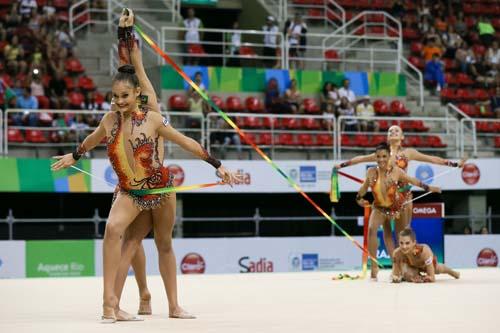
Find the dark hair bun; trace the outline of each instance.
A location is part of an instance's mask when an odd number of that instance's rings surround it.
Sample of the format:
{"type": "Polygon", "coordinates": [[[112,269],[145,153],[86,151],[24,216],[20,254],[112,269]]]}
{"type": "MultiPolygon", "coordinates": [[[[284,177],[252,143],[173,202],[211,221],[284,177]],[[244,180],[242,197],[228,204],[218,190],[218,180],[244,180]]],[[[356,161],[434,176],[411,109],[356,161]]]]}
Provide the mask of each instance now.
{"type": "Polygon", "coordinates": [[[118,68],[118,72],[121,73],[129,74],[134,75],[135,73],[135,71],[134,66],[130,65],[126,64],[128,65],[123,65],[118,68]]]}

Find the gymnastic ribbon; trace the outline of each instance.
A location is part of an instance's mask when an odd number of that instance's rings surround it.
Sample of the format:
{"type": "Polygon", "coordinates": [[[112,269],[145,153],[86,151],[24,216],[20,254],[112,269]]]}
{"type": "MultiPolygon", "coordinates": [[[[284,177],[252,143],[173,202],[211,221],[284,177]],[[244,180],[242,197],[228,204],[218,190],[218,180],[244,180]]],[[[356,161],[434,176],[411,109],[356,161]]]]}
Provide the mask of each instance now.
{"type": "Polygon", "coordinates": [[[332,168],[331,177],[330,196],[330,201],[337,204],[340,198],[340,193],[339,189],[338,176],[337,168],[332,168]]]}
{"type": "Polygon", "coordinates": [[[129,192],[134,195],[140,196],[169,193],[176,192],[187,191],[191,190],[211,187],[219,185],[224,185],[224,182],[217,182],[215,183],[211,183],[191,185],[174,187],[167,187],[152,189],[145,189],[129,190],[129,192]]]}
{"type": "MultiPolygon", "coordinates": [[[[337,224],[333,218],[329,215],[304,192],[298,184],[294,181],[270,158],[229,118],[229,116],[216,106],[214,102],[208,97],[206,93],[195,84],[191,79],[165,52],[161,50],[149,36],[135,23],[134,27],[139,34],[150,46],[158,54],[170,65],[171,65],[178,74],[204,99],[241,137],[248,144],[267,162],[300,194],[323,216],[331,223],[348,239],[363,252],[368,253],[367,250],[341,227],[337,224]]],[[[382,267],[375,258],[372,258],[373,261],[382,267]]]]}

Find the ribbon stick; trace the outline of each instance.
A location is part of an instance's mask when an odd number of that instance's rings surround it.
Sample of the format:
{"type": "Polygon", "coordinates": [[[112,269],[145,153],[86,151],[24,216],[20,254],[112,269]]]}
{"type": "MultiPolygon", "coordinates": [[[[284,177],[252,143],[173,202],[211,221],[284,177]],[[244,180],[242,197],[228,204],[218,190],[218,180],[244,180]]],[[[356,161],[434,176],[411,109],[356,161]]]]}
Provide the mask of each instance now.
{"type": "MultiPolygon", "coordinates": [[[[141,196],[155,194],[169,193],[176,192],[187,191],[195,189],[211,187],[219,185],[225,185],[221,182],[217,182],[215,183],[211,183],[191,185],[175,187],[168,187],[153,189],[149,189],[129,190],[132,194],[141,196]]],[[[71,167],[100,181],[114,188],[116,185],[104,179],[94,175],[86,171],[75,166],[71,166],[71,167]]]]}
{"type": "MultiPolygon", "coordinates": [[[[136,24],[135,26],[136,30],[139,34],[168,64],[172,66],[181,77],[207,102],[232,128],[268,163],[300,194],[323,216],[331,223],[347,238],[357,247],[363,252],[368,253],[367,249],[366,249],[333,220],[335,219],[330,216],[304,192],[296,182],[292,180],[289,176],[254,143],[228,116],[228,115],[218,108],[215,104],[207,95],[204,91],[200,89],[182,69],[164,52],[159,48],[151,38],[144,33],[140,27],[136,24]]],[[[371,259],[376,263],[379,264],[375,257],[371,259]]]]}

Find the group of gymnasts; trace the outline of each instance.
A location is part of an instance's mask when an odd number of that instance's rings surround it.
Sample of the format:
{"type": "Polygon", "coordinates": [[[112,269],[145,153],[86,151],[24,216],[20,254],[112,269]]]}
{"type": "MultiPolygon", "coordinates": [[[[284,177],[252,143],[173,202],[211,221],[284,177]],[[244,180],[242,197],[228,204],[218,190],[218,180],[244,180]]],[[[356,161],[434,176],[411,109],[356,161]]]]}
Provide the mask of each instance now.
{"type": "MultiPolygon", "coordinates": [[[[108,157],[118,179],[105,231],[103,243],[103,302],[102,323],[143,320],[120,309],[120,300],[129,267],[132,266],[138,286],[140,299],[138,314],[147,315],[152,314],[151,297],[146,281],[145,256],[142,241],[153,228],[155,242],[159,255],[159,268],[168,299],[169,318],[189,319],[196,318],[180,306],[177,295],[176,260],[172,245],[172,235],[175,219],[176,193],[160,193],[147,191],[172,187],[173,176],[163,164],[165,139],[174,142],[187,151],[212,165],[223,182],[230,185],[239,180],[237,174],[226,169],[221,162],[209,154],[199,143],[175,130],[160,113],[157,96],[143,66],[141,54],[133,31],[134,15],[130,9],[124,9],[119,20],[118,39],[120,66],[112,81],[112,112],[105,114],[98,126],[80,145],[73,153],[53,157],[58,160],[51,165],[54,171],[73,166],[85,153],[98,145],[102,140],[106,140],[108,157]]],[[[462,166],[457,163],[422,154],[413,149],[404,149],[400,146],[404,135],[399,127],[394,126],[389,129],[388,139],[389,145],[380,145],[374,154],[355,158],[338,166],[343,167],[362,162],[377,161],[378,166],[368,170],[367,177],[357,197],[358,204],[367,204],[363,197],[370,185],[375,195],[374,208],[370,218],[370,254],[375,258],[376,244],[376,229],[383,223],[386,245],[395,261],[394,280],[416,281],[419,275],[408,269],[398,268],[405,263],[418,268],[422,261],[427,273],[427,280],[433,279],[433,273],[449,272],[444,266],[436,265],[433,272],[427,262],[433,256],[428,247],[415,244],[415,237],[405,229],[411,220],[412,202],[401,204],[401,200],[411,200],[410,190],[400,191],[402,184],[410,183],[428,190],[439,191],[405,175],[409,160],[416,160],[451,166],[462,166]],[[395,252],[388,221],[395,218],[397,232],[402,231],[399,238],[400,246],[395,252]],[[412,241],[406,242],[408,236],[412,241]]],[[[372,277],[376,277],[378,267],[372,264],[372,277]]]]}
{"type": "MultiPolygon", "coordinates": [[[[335,166],[338,169],[364,162],[376,162],[377,166],[368,168],[365,179],[356,196],[356,201],[360,206],[365,207],[371,204],[364,198],[369,188],[371,188],[374,200],[371,206],[368,229],[368,251],[372,259],[376,258],[378,243],[377,232],[380,226],[383,226],[384,243],[393,263],[393,269],[391,280],[396,283],[404,281],[411,282],[435,282],[435,274],[446,273],[458,279],[460,274],[441,264],[438,264],[429,246],[425,244],[417,244],[415,234],[410,225],[413,211],[411,185],[419,187],[426,191],[441,193],[440,188],[428,185],[421,181],[406,174],[410,160],[425,162],[452,167],[463,167],[465,160],[454,162],[439,157],[422,154],[415,149],[401,147],[404,137],[402,129],[396,125],[388,128],[387,141],[378,145],[373,153],[369,155],[359,156],[335,166]],[[395,249],[392,232],[391,223],[394,223],[395,232],[399,247],[395,249]]],[[[379,268],[376,262],[372,260],[371,265],[371,278],[376,280],[379,268]]]]}

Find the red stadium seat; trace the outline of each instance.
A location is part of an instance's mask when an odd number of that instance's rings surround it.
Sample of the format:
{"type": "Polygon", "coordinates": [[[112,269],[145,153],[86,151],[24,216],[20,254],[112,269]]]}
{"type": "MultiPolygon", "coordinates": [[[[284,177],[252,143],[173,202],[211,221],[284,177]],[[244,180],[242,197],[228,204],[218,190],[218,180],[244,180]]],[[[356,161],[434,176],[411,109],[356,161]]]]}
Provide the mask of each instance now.
{"type": "Polygon", "coordinates": [[[313,138],[311,134],[307,134],[301,133],[303,134],[298,134],[297,139],[299,145],[306,146],[310,146],[314,145],[313,140],[313,138]]]}
{"type": "Polygon", "coordinates": [[[463,102],[473,101],[475,97],[474,96],[469,89],[457,89],[456,93],[456,97],[458,100],[465,101],[463,102]]]}
{"type": "Polygon", "coordinates": [[[316,114],[320,112],[320,109],[316,102],[316,100],[311,98],[306,98],[303,100],[303,104],[305,112],[311,114],[316,114]]]}
{"type": "Polygon", "coordinates": [[[404,28],[403,31],[403,38],[406,40],[416,40],[420,38],[420,34],[418,30],[410,28],[404,28]]]}
{"type": "Polygon", "coordinates": [[[169,97],[169,109],[176,111],[184,111],[188,110],[188,106],[186,98],[184,95],[175,94],[169,97]]]}
{"type": "Polygon", "coordinates": [[[70,76],[66,76],[62,79],[65,81],[66,89],[69,91],[71,91],[75,89],[75,84],[73,78],[70,77],[70,76]]]}
{"type": "Polygon", "coordinates": [[[411,43],[410,49],[412,53],[418,56],[420,56],[423,47],[422,43],[414,41],[414,42],[411,43]]]}
{"type": "Polygon", "coordinates": [[[263,133],[259,135],[259,138],[257,144],[260,145],[269,145],[273,144],[273,139],[271,134],[269,133],[263,133]]]}
{"type": "Polygon", "coordinates": [[[381,121],[378,121],[380,131],[384,131],[388,130],[390,126],[388,122],[389,121],[383,120],[379,120],[381,121]]]}
{"type": "Polygon", "coordinates": [[[357,146],[362,147],[369,147],[370,145],[369,139],[367,135],[361,134],[359,134],[355,136],[354,144],[357,146]]]}
{"type": "Polygon", "coordinates": [[[438,136],[429,136],[428,138],[428,142],[430,143],[433,148],[444,148],[448,146],[442,142],[440,137],[438,136]]]}
{"type": "Polygon", "coordinates": [[[342,134],[341,137],[341,145],[344,146],[351,147],[355,145],[355,144],[351,137],[345,134],[342,134]]]}
{"type": "Polygon", "coordinates": [[[60,9],[67,10],[69,6],[69,1],[67,0],[54,0],[53,2],[53,6],[58,9],[60,9]]]}
{"type": "Polygon", "coordinates": [[[303,128],[309,129],[312,130],[316,130],[321,128],[321,123],[317,119],[311,118],[305,118],[301,120],[301,124],[303,128]]]}
{"type": "Polygon", "coordinates": [[[480,44],[476,44],[472,46],[473,51],[476,56],[484,56],[485,52],[486,54],[486,47],[480,44]]]}
{"type": "Polygon", "coordinates": [[[262,118],[260,118],[249,116],[251,117],[244,117],[244,127],[247,128],[251,128],[253,129],[262,127],[262,118]]]}
{"type": "Polygon", "coordinates": [[[219,109],[224,110],[225,110],[225,107],[223,99],[218,96],[214,95],[210,97],[213,102],[219,109]]]}
{"type": "Polygon", "coordinates": [[[70,73],[77,73],[75,74],[81,73],[85,71],[85,69],[78,59],[74,58],[70,58],[66,60],[65,65],[65,70],[70,73]]]}
{"type": "Polygon", "coordinates": [[[488,93],[489,92],[484,89],[475,89],[472,93],[474,101],[475,100],[484,101],[489,99],[490,98],[488,93]]]}
{"type": "Polygon", "coordinates": [[[206,53],[202,45],[198,44],[190,44],[188,47],[188,53],[194,55],[205,55],[206,53]]]}
{"type": "Polygon", "coordinates": [[[316,138],[316,141],[318,145],[325,146],[333,146],[333,142],[334,142],[332,135],[328,134],[318,134],[316,138]]]}
{"type": "Polygon", "coordinates": [[[474,84],[474,82],[467,74],[463,73],[458,73],[456,76],[456,78],[458,82],[459,85],[468,86],[470,86],[474,84]]]}
{"type": "Polygon", "coordinates": [[[456,69],[457,66],[455,61],[453,59],[445,58],[443,60],[445,64],[445,70],[448,71],[456,69]]]}
{"type": "Polygon", "coordinates": [[[288,145],[296,145],[295,137],[291,134],[287,133],[282,133],[278,135],[278,144],[287,146],[288,145]]]}
{"type": "Polygon", "coordinates": [[[448,86],[455,86],[459,85],[459,80],[458,82],[457,76],[456,76],[452,73],[445,73],[445,81],[448,86]]]}
{"type": "Polygon", "coordinates": [[[479,115],[476,109],[473,105],[463,103],[458,105],[458,108],[467,115],[471,117],[475,117],[479,115]]]}
{"type": "Polygon", "coordinates": [[[389,113],[389,108],[387,104],[382,100],[375,100],[373,104],[375,112],[378,115],[388,115],[389,113]]]}
{"type": "Polygon", "coordinates": [[[338,62],[340,57],[339,56],[338,52],[336,50],[330,49],[331,50],[326,50],[324,53],[324,58],[326,61],[333,62],[338,62]]]}
{"type": "Polygon", "coordinates": [[[27,142],[36,143],[44,143],[48,142],[47,138],[44,135],[42,131],[38,130],[26,130],[26,140],[27,142]]]}
{"type": "Polygon", "coordinates": [[[419,57],[411,56],[408,59],[409,63],[410,63],[417,68],[421,70],[423,69],[425,65],[423,59],[419,57]]]}
{"type": "Polygon", "coordinates": [[[280,122],[278,118],[273,118],[269,117],[263,119],[263,127],[268,128],[275,128],[275,129],[280,127],[281,126],[280,122]]]}
{"type": "Polygon", "coordinates": [[[248,97],[247,97],[245,101],[246,108],[249,112],[256,113],[260,113],[264,111],[264,107],[261,101],[261,100],[256,97],[252,96],[248,97]]]}
{"type": "Polygon", "coordinates": [[[257,140],[256,134],[250,133],[245,132],[245,137],[244,139],[241,135],[240,137],[243,144],[250,145],[250,141],[251,142],[255,143],[257,140]]]}
{"type": "Polygon", "coordinates": [[[240,55],[249,58],[253,58],[257,56],[257,55],[254,49],[250,46],[241,46],[239,52],[240,55]]]}
{"type": "Polygon", "coordinates": [[[78,86],[81,90],[86,91],[92,91],[96,89],[95,85],[92,79],[89,77],[85,75],[82,75],[78,80],[78,86]]]}
{"type": "Polygon", "coordinates": [[[440,93],[441,99],[443,102],[447,102],[456,100],[457,98],[455,90],[450,88],[443,88],[440,93]]]}
{"type": "Polygon", "coordinates": [[[226,100],[226,108],[228,112],[240,112],[244,110],[241,100],[238,96],[229,96],[226,100]]]}
{"type": "Polygon", "coordinates": [[[105,99],[104,95],[97,91],[96,91],[94,95],[95,99],[95,103],[99,105],[100,106],[104,103],[105,99]]]}
{"type": "Polygon", "coordinates": [[[8,142],[21,143],[25,141],[24,137],[20,130],[19,129],[15,129],[9,128],[8,131],[7,138],[8,142]]]}
{"type": "Polygon", "coordinates": [[[430,129],[426,126],[425,126],[423,121],[419,120],[414,120],[416,121],[411,121],[411,125],[414,131],[419,132],[426,132],[430,129]]]}
{"type": "Polygon", "coordinates": [[[39,104],[39,109],[49,109],[50,107],[50,103],[49,99],[45,96],[36,96],[37,99],[39,104]]]}
{"type": "Polygon", "coordinates": [[[498,137],[495,137],[495,146],[496,148],[500,148],[500,136],[496,136],[498,137]]]}
{"type": "Polygon", "coordinates": [[[300,120],[296,118],[282,118],[281,123],[281,127],[287,129],[299,129],[301,126],[300,120]]]}
{"type": "Polygon", "coordinates": [[[69,103],[71,106],[79,108],[84,101],[85,99],[83,95],[83,94],[76,92],[70,92],[68,95],[69,103]]]}

